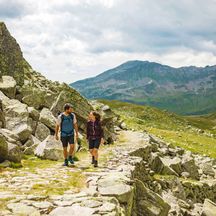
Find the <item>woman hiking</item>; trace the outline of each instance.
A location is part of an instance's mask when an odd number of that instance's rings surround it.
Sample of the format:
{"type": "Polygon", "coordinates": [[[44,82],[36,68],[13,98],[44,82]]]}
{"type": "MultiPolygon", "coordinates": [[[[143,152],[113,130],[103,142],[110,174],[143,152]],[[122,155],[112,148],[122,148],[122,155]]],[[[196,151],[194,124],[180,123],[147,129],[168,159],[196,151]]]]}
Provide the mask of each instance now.
{"type": "Polygon", "coordinates": [[[94,164],[94,167],[98,167],[98,152],[100,145],[104,143],[104,132],[101,124],[101,120],[100,114],[99,114],[96,112],[90,112],[89,116],[89,120],[87,124],[87,138],[89,145],[89,150],[91,154],[92,158],[92,164],[94,164]]]}

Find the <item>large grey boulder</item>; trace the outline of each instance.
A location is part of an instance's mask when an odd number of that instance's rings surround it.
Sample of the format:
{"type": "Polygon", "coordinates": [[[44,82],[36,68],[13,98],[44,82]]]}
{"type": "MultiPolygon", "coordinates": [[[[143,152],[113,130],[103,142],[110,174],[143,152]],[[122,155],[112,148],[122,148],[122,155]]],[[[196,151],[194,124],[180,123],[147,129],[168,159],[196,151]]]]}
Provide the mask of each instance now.
{"type": "Polygon", "coordinates": [[[21,162],[22,154],[20,147],[14,144],[10,143],[8,143],[8,154],[7,159],[10,161],[14,162],[19,163],[21,162]]]}
{"type": "Polygon", "coordinates": [[[22,100],[22,102],[26,104],[31,107],[33,107],[36,109],[41,109],[45,107],[50,108],[52,104],[56,97],[56,95],[51,93],[52,92],[47,91],[44,89],[38,87],[38,88],[30,86],[24,86],[26,87],[22,88],[21,94],[23,95],[22,100]]]}
{"type": "Polygon", "coordinates": [[[114,197],[122,204],[126,204],[127,208],[126,210],[127,214],[127,215],[131,215],[132,208],[134,196],[134,187],[128,184],[129,180],[123,173],[118,173],[112,174],[114,173],[108,173],[108,174],[99,179],[97,183],[98,183],[98,191],[101,195],[105,196],[114,197]]]}
{"type": "Polygon", "coordinates": [[[203,206],[202,216],[216,216],[216,203],[215,203],[208,199],[205,199],[203,206]]]}
{"type": "Polygon", "coordinates": [[[164,201],[164,199],[159,195],[149,189],[145,187],[144,183],[138,180],[136,180],[136,193],[135,197],[136,201],[135,212],[136,210],[137,215],[159,216],[167,216],[170,209],[170,205],[164,201]]]}
{"type": "Polygon", "coordinates": [[[4,137],[0,134],[0,164],[2,162],[7,158],[8,154],[8,145],[4,137]]]}
{"type": "Polygon", "coordinates": [[[2,81],[0,81],[0,92],[1,90],[4,94],[10,98],[15,98],[16,88],[16,82],[13,77],[9,76],[2,76],[2,81]]]}
{"type": "Polygon", "coordinates": [[[7,97],[1,92],[0,93],[0,98],[2,101],[2,108],[5,115],[5,128],[12,131],[13,132],[18,135],[21,141],[24,142],[27,140],[30,135],[32,131],[30,127],[29,127],[27,123],[29,115],[27,108],[27,105],[24,104],[19,101],[14,99],[10,99],[7,97]]]}
{"type": "Polygon", "coordinates": [[[183,171],[185,171],[189,173],[191,178],[195,179],[199,179],[199,173],[198,171],[199,167],[195,164],[195,160],[190,156],[188,155],[184,155],[182,161],[182,165],[183,171]]]}
{"type": "Polygon", "coordinates": [[[50,134],[50,131],[48,127],[43,124],[39,122],[38,121],[37,127],[35,133],[35,137],[41,141],[45,140],[50,134]]]}
{"type": "Polygon", "coordinates": [[[56,140],[55,137],[50,135],[42,142],[38,145],[34,152],[35,155],[39,157],[44,159],[57,160],[63,159],[62,146],[61,142],[56,140]]]}
{"type": "Polygon", "coordinates": [[[172,158],[168,157],[163,157],[165,158],[161,158],[162,162],[168,167],[169,167],[173,170],[178,174],[180,175],[182,173],[181,160],[180,158],[176,157],[172,158]]]}
{"type": "Polygon", "coordinates": [[[175,170],[170,167],[170,166],[172,162],[171,160],[166,159],[159,156],[155,153],[152,153],[151,169],[157,173],[165,175],[173,175],[178,176],[178,174],[175,170]]]}
{"type": "Polygon", "coordinates": [[[40,111],[40,116],[39,121],[48,127],[53,130],[55,129],[56,119],[53,115],[51,111],[47,108],[43,108],[41,112],[40,111]]]}
{"type": "Polygon", "coordinates": [[[20,141],[23,143],[29,138],[32,132],[32,130],[27,123],[21,123],[23,124],[17,125],[15,126],[13,130],[19,137],[20,141]]]}
{"type": "Polygon", "coordinates": [[[37,146],[42,142],[35,137],[36,136],[31,135],[29,139],[24,145],[23,148],[24,146],[24,154],[29,155],[35,154],[34,153],[34,152],[37,147],[37,146]]]}
{"type": "Polygon", "coordinates": [[[1,128],[0,131],[0,135],[2,135],[6,140],[6,141],[16,145],[21,146],[21,142],[19,140],[19,136],[12,131],[4,128],[1,128]]]}
{"type": "Polygon", "coordinates": [[[27,109],[29,113],[29,115],[33,120],[38,121],[40,116],[40,114],[38,110],[37,110],[33,107],[28,107],[27,109]]]}

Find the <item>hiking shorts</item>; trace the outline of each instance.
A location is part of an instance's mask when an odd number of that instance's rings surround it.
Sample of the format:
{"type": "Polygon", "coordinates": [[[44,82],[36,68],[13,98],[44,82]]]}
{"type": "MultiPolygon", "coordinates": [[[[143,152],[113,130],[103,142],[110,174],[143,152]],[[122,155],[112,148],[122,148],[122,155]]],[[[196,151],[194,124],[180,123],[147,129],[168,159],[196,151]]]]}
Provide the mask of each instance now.
{"type": "Polygon", "coordinates": [[[89,142],[89,148],[90,150],[95,148],[98,149],[99,149],[100,145],[101,139],[90,139],[89,142]]]}
{"type": "Polygon", "coordinates": [[[67,145],[69,144],[74,144],[74,135],[69,135],[71,136],[61,136],[61,141],[64,148],[69,146],[67,145]]]}

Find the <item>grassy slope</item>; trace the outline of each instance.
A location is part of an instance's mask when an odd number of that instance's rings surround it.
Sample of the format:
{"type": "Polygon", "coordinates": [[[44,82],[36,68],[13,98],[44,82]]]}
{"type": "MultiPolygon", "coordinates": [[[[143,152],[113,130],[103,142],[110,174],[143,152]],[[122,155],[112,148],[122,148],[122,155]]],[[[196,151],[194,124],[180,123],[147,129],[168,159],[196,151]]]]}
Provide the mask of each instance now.
{"type": "Polygon", "coordinates": [[[205,154],[210,156],[216,158],[216,138],[210,137],[205,134],[201,134],[197,132],[197,128],[204,130],[208,133],[214,133],[213,127],[216,125],[216,122],[212,121],[216,119],[214,115],[202,117],[184,117],[171,113],[157,109],[152,107],[132,104],[118,101],[112,101],[102,100],[100,101],[108,105],[118,114],[123,118],[128,126],[137,130],[146,130],[153,134],[158,136],[168,142],[200,154],[205,154]],[[201,118],[202,122],[198,122],[200,118],[201,118]]]}

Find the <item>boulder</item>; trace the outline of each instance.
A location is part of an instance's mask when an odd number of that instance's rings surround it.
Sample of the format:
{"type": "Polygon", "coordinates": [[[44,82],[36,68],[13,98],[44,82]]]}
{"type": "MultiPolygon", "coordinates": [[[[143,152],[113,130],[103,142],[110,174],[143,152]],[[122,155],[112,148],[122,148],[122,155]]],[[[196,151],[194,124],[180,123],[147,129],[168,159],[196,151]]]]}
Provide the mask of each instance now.
{"type": "Polygon", "coordinates": [[[50,131],[48,127],[43,124],[39,122],[38,122],[35,133],[35,137],[41,141],[42,141],[47,138],[50,134],[50,131]]]}
{"type": "Polygon", "coordinates": [[[18,135],[20,140],[23,142],[25,142],[28,138],[30,135],[32,131],[30,127],[29,127],[27,123],[29,115],[27,108],[27,105],[23,104],[19,101],[15,99],[10,99],[0,92],[0,99],[2,99],[2,105],[3,111],[5,114],[5,128],[12,131],[13,132],[18,135]]]}
{"type": "Polygon", "coordinates": [[[7,158],[8,160],[13,162],[20,163],[21,161],[22,151],[21,153],[20,147],[14,144],[8,143],[8,154],[7,158]]]}
{"type": "Polygon", "coordinates": [[[38,124],[39,123],[31,118],[28,118],[27,123],[30,128],[31,128],[32,132],[30,132],[34,135],[35,135],[36,129],[38,124]]]}
{"type": "Polygon", "coordinates": [[[41,112],[40,111],[40,116],[39,121],[48,127],[53,130],[55,130],[56,120],[56,119],[53,115],[51,111],[47,108],[43,108],[41,112]]]}
{"type": "Polygon", "coordinates": [[[152,156],[151,169],[157,173],[165,175],[173,175],[178,176],[178,173],[170,167],[172,161],[158,156],[157,154],[153,153],[152,152],[152,156]]]}
{"type": "Polygon", "coordinates": [[[8,144],[3,136],[0,134],[0,163],[4,161],[7,157],[8,155],[8,144]]]}
{"type": "Polygon", "coordinates": [[[137,215],[159,216],[167,216],[170,209],[170,205],[164,201],[164,199],[159,195],[149,189],[145,187],[144,183],[138,180],[136,180],[136,192],[135,196],[136,202],[134,209],[135,208],[137,215]]]}
{"type": "Polygon", "coordinates": [[[208,199],[205,199],[203,206],[202,214],[200,215],[205,216],[216,216],[216,203],[215,203],[208,199]]]}
{"type": "Polygon", "coordinates": [[[21,91],[22,96],[23,94],[22,101],[22,102],[28,105],[28,106],[33,107],[36,109],[41,109],[45,107],[50,108],[52,104],[55,99],[56,95],[44,89],[30,86],[25,86],[21,91]]]}
{"type": "Polygon", "coordinates": [[[119,126],[121,129],[126,130],[127,130],[127,126],[125,122],[121,122],[119,126]]]}
{"type": "MultiPolygon", "coordinates": [[[[52,105],[51,110],[54,116],[57,116],[58,112],[63,110],[63,107],[65,103],[70,103],[73,105],[74,109],[76,115],[78,120],[79,126],[83,124],[86,125],[87,117],[90,111],[94,109],[93,108],[86,99],[81,96],[77,91],[65,84],[62,84],[60,87],[62,90],[59,94],[57,98],[52,105]]],[[[85,129],[84,127],[83,130],[85,129]]]]}
{"type": "Polygon", "coordinates": [[[168,157],[163,157],[165,158],[161,158],[162,161],[165,165],[169,167],[173,170],[179,175],[182,173],[181,160],[180,158],[176,157],[172,158],[168,157]]]}
{"type": "Polygon", "coordinates": [[[4,94],[10,98],[15,98],[16,88],[16,82],[13,77],[9,76],[2,76],[2,81],[0,81],[0,89],[4,94]]]}
{"type": "Polygon", "coordinates": [[[55,137],[50,135],[44,141],[39,144],[35,150],[34,154],[39,157],[45,159],[56,160],[63,159],[62,146],[61,142],[56,140],[55,137]]]}
{"type": "Polygon", "coordinates": [[[23,143],[29,138],[32,132],[32,130],[27,123],[22,123],[22,124],[15,126],[13,130],[19,137],[20,141],[23,143]]]}
{"type": "Polygon", "coordinates": [[[34,153],[34,152],[37,147],[41,142],[41,141],[37,139],[37,138],[32,135],[31,135],[29,139],[24,145],[23,148],[24,146],[24,154],[29,155],[35,154],[34,153]]]}
{"type": "Polygon", "coordinates": [[[40,116],[40,114],[38,110],[37,110],[33,107],[28,107],[27,109],[29,113],[29,115],[33,120],[38,121],[40,116]]]}
{"type": "Polygon", "coordinates": [[[212,164],[210,163],[206,163],[202,164],[201,168],[204,174],[207,175],[214,177],[215,176],[215,172],[213,168],[212,169],[212,164]]]}
{"type": "Polygon", "coordinates": [[[6,140],[8,142],[12,143],[16,145],[21,146],[21,142],[19,140],[19,136],[12,131],[4,128],[0,129],[0,135],[2,135],[6,140]]]}
{"type": "Polygon", "coordinates": [[[50,212],[49,216],[61,216],[59,215],[66,216],[72,216],[70,215],[77,216],[90,216],[94,215],[95,210],[92,208],[86,207],[82,207],[78,205],[72,205],[74,206],[64,207],[59,207],[50,212]]]}
{"type": "Polygon", "coordinates": [[[188,172],[189,173],[191,178],[195,179],[199,179],[199,174],[198,170],[199,168],[195,163],[195,161],[191,156],[187,155],[183,155],[182,163],[182,167],[184,172],[188,172]]]}
{"type": "Polygon", "coordinates": [[[129,180],[123,173],[114,173],[116,174],[111,173],[107,173],[107,175],[105,175],[101,178],[98,181],[98,192],[103,196],[115,197],[121,204],[125,204],[127,206],[126,213],[127,211],[127,215],[131,215],[132,207],[134,196],[134,187],[126,183],[130,181],[129,180]]]}

